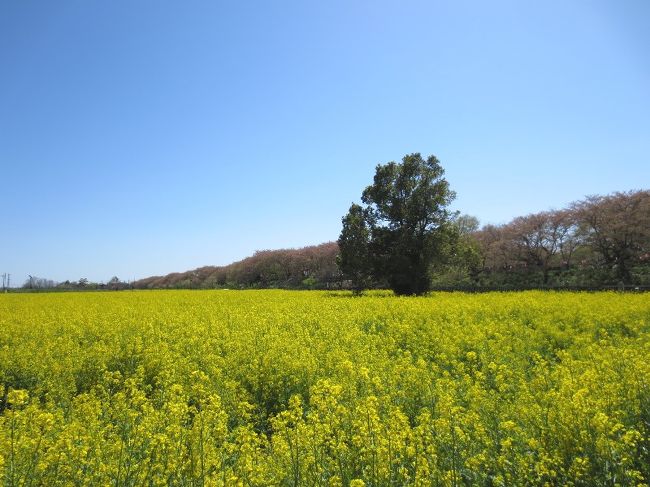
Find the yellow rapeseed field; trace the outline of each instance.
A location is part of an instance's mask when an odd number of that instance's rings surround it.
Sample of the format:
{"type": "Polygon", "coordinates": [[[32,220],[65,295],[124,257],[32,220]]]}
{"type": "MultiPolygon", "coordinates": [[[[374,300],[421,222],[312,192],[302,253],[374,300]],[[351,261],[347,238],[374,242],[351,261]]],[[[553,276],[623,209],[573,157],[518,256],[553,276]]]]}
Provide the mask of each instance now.
{"type": "Polygon", "coordinates": [[[387,486],[392,485],[648,485],[650,478],[650,296],[646,294],[525,292],[480,294],[442,293],[420,298],[398,298],[383,292],[356,298],[346,293],[268,291],[173,291],[0,295],[0,477],[6,486],[47,485],[387,486]]]}

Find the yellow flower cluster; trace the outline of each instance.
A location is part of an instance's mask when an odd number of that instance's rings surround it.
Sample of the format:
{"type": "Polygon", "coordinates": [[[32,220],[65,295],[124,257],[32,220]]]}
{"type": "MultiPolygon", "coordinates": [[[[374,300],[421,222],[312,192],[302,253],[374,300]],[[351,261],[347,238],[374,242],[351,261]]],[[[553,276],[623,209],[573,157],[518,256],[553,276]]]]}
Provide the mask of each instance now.
{"type": "Polygon", "coordinates": [[[5,485],[167,485],[257,486],[532,485],[649,485],[650,475],[650,298],[645,294],[524,292],[480,294],[442,293],[420,298],[398,298],[382,291],[355,298],[348,293],[268,291],[155,291],[145,292],[0,295],[0,481],[5,485]]]}

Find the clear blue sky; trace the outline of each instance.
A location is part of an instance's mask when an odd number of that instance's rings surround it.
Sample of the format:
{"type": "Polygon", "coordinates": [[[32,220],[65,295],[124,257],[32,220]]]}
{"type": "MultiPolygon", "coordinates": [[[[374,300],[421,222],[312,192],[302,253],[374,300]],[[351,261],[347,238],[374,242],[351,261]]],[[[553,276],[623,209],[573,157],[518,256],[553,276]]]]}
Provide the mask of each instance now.
{"type": "Polygon", "coordinates": [[[0,272],[10,272],[18,285],[30,274],[57,280],[137,278],[237,260],[259,249],[295,247],[337,239],[341,217],[372,178],[375,166],[415,151],[438,156],[458,197],[454,208],[478,217],[482,223],[503,223],[515,216],[563,206],[585,195],[650,187],[650,2],[644,0],[578,1],[297,1],[257,2],[98,0],[56,1],[0,0],[0,272]]]}

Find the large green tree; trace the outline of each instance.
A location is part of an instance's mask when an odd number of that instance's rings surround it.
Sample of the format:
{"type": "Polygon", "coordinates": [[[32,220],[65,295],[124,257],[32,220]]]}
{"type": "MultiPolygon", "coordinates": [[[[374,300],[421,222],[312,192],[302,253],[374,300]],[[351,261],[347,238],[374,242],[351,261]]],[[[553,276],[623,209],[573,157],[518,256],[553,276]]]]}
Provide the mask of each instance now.
{"type": "Polygon", "coordinates": [[[401,163],[391,162],[377,166],[373,183],[364,190],[362,196],[363,207],[353,204],[349,212],[343,219],[343,231],[339,239],[341,272],[357,285],[364,281],[355,280],[355,276],[369,275],[376,281],[385,281],[396,294],[421,294],[429,290],[431,270],[434,265],[442,263],[450,252],[457,234],[450,221],[452,214],[447,208],[455,196],[444,176],[444,171],[437,158],[433,156],[423,159],[419,152],[404,156],[401,163]]]}
{"type": "Polygon", "coordinates": [[[369,286],[372,276],[371,263],[369,257],[370,230],[365,217],[363,208],[357,204],[352,204],[347,214],[343,217],[342,221],[343,227],[338,240],[339,249],[342,249],[337,257],[337,264],[343,276],[351,281],[353,291],[358,294],[365,288],[369,286]]]}

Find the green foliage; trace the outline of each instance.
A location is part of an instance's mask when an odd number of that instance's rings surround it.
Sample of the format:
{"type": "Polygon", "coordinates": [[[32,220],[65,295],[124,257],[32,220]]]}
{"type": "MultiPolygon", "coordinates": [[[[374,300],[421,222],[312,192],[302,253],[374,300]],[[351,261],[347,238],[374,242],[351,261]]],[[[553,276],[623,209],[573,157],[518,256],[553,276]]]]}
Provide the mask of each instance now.
{"type": "Polygon", "coordinates": [[[354,292],[358,294],[369,285],[372,273],[369,251],[370,235],[370,229],[366,220],[366,216],[362,207],[356,204],[352,204],[347,214],[343,217],[342,221],[343,227],[338,240],[339,252],[337,256],[337,264],[344,278],[351,280],[354,292]]]}
{"type": "Polygon", "coordinates": [[[454,246],[457,235],[450,222],[452,216],[447,207],[455,196],[444,177],[444,169],[433,155],[424,160],[419,153],[404,156],[401,163],[391,162],[377,166],[373,183],[363,191],[362,198],[365,207],[353,204],[343,220],[343,230],[339,239],[340,254],[339,263],[342,272],[358,286],[364,285],[370,275],[376,281],[386,281],[394,293],[406,295],[423,293],[429,290],[431,267],[444,264],[454,246]]]}
{"type": "Polygon", "coordinates": [[[304,278],[302,282],[303,287],[309,289],[313,289],[317,286],[318,282],[315,277],[311,276],[304,278]]]}

